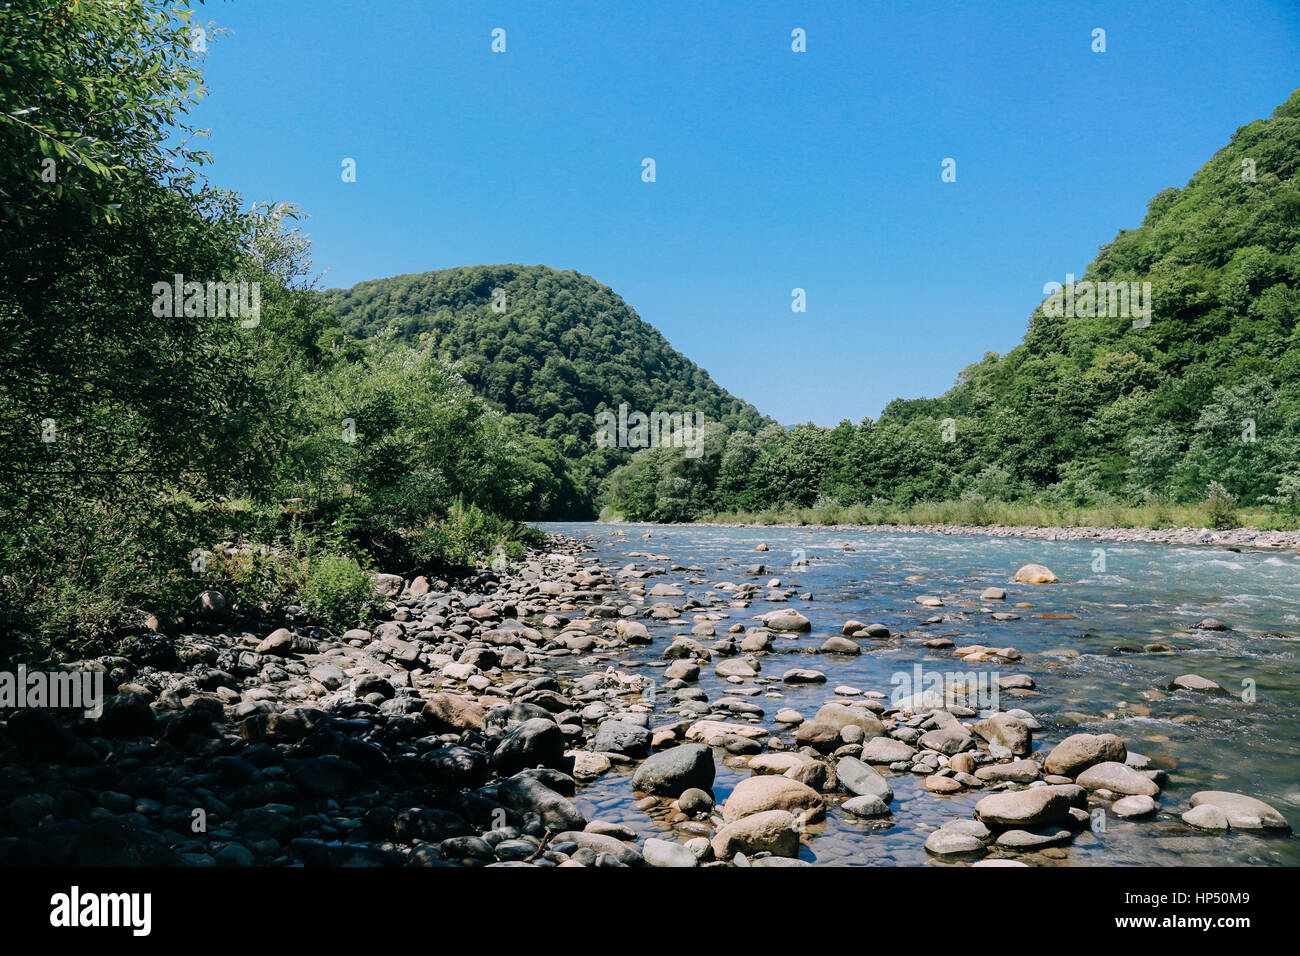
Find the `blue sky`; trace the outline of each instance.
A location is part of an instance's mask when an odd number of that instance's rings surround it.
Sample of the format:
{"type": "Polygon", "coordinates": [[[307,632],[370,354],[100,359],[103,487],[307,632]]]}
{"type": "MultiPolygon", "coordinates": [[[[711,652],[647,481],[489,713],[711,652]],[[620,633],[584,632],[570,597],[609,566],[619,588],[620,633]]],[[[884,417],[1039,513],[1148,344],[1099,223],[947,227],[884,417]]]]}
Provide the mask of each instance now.
{"type": "Polygon", "coordinates": [[[238,0],[200,6],[198,14],[231,31],[210,45],[205,68],[210,93],[191,118],[211,131],[211,181],[254,200],[292,201],[304,207],[323,286],[477,263],[539,263],[589,274],[609,286],[720,384],[786,424],[875,417],[892,398],[939,395],[968,363],[1017,345],[1046,282],[1082,272],[1101,244],[1140,222],[1152,194],[1185,182],[1241,126],[1268,115],[1300,82],[1300,6],[1292,2],[1172,3],[830,3],[392,2],[341,0],[238,0]],[[807,312],[791,312],[791,290],[806,289],[807,312]],[[356,159],[356,183],[341,181],[343,158],[356,159]],[[790,50],[794,28],[806,30],[807,53],[790,50]],[[941,181],[943,159],[956,159],[957,182],[941,181]],[[657,182],[641,181],[644,157],[656,160],[657,182]],[[491,52],[492,32],[506,30],[506,53],[491,52]],[[1106,52],[1091,51],[1093,29],[1106,30],[1106,52]]]}

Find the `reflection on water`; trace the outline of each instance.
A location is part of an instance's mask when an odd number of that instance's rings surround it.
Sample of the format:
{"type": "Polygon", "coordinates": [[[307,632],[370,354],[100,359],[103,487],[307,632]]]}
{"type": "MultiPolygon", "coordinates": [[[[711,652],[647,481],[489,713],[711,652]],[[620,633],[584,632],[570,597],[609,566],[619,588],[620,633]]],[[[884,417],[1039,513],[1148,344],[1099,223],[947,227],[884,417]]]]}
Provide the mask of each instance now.
{"type": "MultiPolygon", "coordinates": [[[[1196,790],[1230,790],[1257,796],[1300,824],[1300,554],[1170,546],[941,536],[834,529],[676,527],[556,523],[541,526],[588,540],[603,566],[661,567],[666,573],[644,583],[675,582],[690,594],[711,593],[719,603],[710,609],[728,615],[718,632],[777,607],[792,606],[812,620],[812,634],[778,637],[763,664],[763,677],[807,666],[827,674],[826,685],[768,685],[751,700],[764,708],[763,724],[790,741],[792,732],[771,722],[777,709],[790,706],[809,717],[843,685],[891,694],[891,675],[919,664],[947,672],[971,670],[946,650],[921,647],[930,638],[1018,649],[1023,659],[998,668],[1001,675],[1028,674],[1036,684],[1035,696],[1002,697],[1002,708],[1024,707],[1044,725],[1033,739],[1039,755],[1073,732],[1114,733],[1170,774],[1157,817],[1131,823],[1112,818],[1105,833],[1081,833],[1071,845],[1019,857],[1034,864],[1300,865],[1300,839],[1235,832],[1215,836],[1187,827],[1178,819],[1196,790]],[[771,605],[759,594],[749,609],[730,609],[714,582],[766,581],[770,576],[812,598],[771,605]],[[861,640],[862,656],[806,656],[850,619],[886,624],[896,637],[887,641],[861,640]],[[1174,676],[1196,673],[1222,684],[1230,696],[1208,697],[1167,690],[1174,676]],[[1010,580],[1016,569],[1029,562],[1046,564],[1062,581],[1053,585],[1020,585],[1010,580]],[[980,602],[979,593],[990,585],[1007,589],[1006,602],[980,602]],[[1191,627],[1205,616],[1223,620],[1232,630],[1208,631],[1191,627]],[[940,596],[945,606],[925,609],[914,602],[920,593],[940,596]],[[668,562],[629,557],[631,551],[667,556],[668,562]],[[1014,612],[1019,620],[994,621],[991,610],[1014,612]],[[757,579],[745,569],[759,562],[767,568],[757,579]],[[668,571],[671,565],[696,566],[699,571],[668,571]],[[942,623],[924,623],[942,612],[942,623]]],[[[893,816],[883,823],[859,821],[831,805],[825,822],[809,827],[802,856],[813,862],[862,865],[947,864],[927,855],[922,845],[929,830],[952,818],[969,818],[980,791],[941,796],[923,790],[921,777],[891,775],[893,816]]],[[[630,771],[616,771],[579,790],[577,802],[588,815],[618,821],[647,836],[672,829],[667,817],[635,808],[630,771]]],[[[644,619],[657,640],[600,660],[641,668],[658,661],[672,636],[690,632],[690,611],[685,627],[644,619]]],[[[735,688],[704,665],[699,684],[713,702],[735,688]]],[[[749,772],[726,767],[719,751],[718,802],[749,772]]],[[[652,724],[673,720],[666,691],[657,697],[652,724]]],[[[591,657],[574,658],[557,666],[574,675],[591,672],[591,657]]]]}

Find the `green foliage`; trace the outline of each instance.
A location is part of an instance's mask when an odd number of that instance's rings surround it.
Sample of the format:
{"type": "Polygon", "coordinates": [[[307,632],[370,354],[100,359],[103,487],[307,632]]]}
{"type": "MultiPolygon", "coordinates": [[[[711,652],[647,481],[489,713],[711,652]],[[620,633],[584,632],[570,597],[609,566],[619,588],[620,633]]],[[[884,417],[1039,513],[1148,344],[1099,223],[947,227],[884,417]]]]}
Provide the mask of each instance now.
{"type": "Polygon", "coordinates": [[[308,564],[308,576],[301,595],[303,608],[311,615],[336,630],[342,630],[366,622],[372,614],[376,597],[373,573],[363,569],[353,556],[327,553],[313,557],[308,564]]]}
{"type": "Polygon", "coordinates": [[[1223,485],[1216,481],[1212,481],[1208,484],[1205,501],[1205,505],[1209,526],[1215,529],[1228,529],[1237,527],[1238,523],[1237,508],[1237,498],[1226,489],[1223,485]]]}
{"type": "Polygon", "coordinates": [[[343,327],[358,337],[391,332],[400,340],[423,345],[452,362],[476,392],[510,414],[524,432],[551,443],[567,464],[563,487],[535,500],[529,517],[588,517],[595,513],[591,501],[600,481],[615,467],[630,460],[631,449],[596,447],[596,415],[626,403],[630,411],[697,412],[710,422],[752,431],[767,421],[755,410],[716,385],[705,372],[686,359],[609,288],[575,272],[559,272],[543,266],[502,265],[469,267],[367,281],[346,290],[328,290],[322,300],[336,312],[343,327]]]}

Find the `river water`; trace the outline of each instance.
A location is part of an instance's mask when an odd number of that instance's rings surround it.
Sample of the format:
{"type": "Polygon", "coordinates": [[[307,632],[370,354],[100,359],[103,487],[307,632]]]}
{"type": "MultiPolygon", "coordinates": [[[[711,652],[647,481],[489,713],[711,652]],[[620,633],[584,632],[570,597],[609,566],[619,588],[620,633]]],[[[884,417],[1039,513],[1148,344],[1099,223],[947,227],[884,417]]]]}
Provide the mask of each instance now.
{"type": "MultiPolygon", "coordinates": [[[[1026,708],[1043,726],[1033,737],[1039,757],[1072,732],[1113,733],[1170,775],[1156,816],[1133,822],[1110,817],[1104,832],[1083,832],[1069,845],[1018,856],[1032,865],[1300,865],[1300,838],[1236,831],[1214,835],[1186,826],[1179,818],[1196,790],[1233,790],[1263,799],[1300,826],[1300,552],[1231,550],[1220,548],[929,535],[827,528],[719,527],[545,523],[541,528],[585,540],[605,567],[663,568],[644,584],[675,583],[729,617],[715,624],[720,637],[732,623],[755,626],[757,614],[792,606],[812,620],[812,634],[777,637],[772,655],[760,656],[763,678],[797,667],[819,669],[829,678],[824,685],[765,684],[753,701],[764,708],[763,724],[790,741],[792,732],[771,720],[778,709],[790,706],[810,718],[840,684],[891,695],[901,672],[967,672],[995,665],[963,663],[948,650],[921,647],[930,638],[1018,649],[1023,659],[996,667],[997,675],[1029,674],[1040,696],[1001,696],[1001,709],[1026,708]],[[894,635],[889,641],[860,638],[861,656],[808,655],[850,619],[886,625],[894,635]],[[716,581],[766,583],[771,576],[811,599],[769,604],[762,587],[749,609],[733,609],[716,581]],[[1167,690],[1171,679],[1189,672],[1217,681],[1229,694],[1210,696],[1167,690]],[[1031,561],[1049,566],[1062,583],[1030,586],[1011,582],[1016,569],[1031,561]],[[1214,632],[1191,627],[1204,617],[1219,618],[1232,629],[1214,632]],[[978,594],[989,585],[1006,588],[1007,601],[981,601],[978,594]],[[929,609],[914,602],[922,594],[940,597],[945,606],[929,609]],[[1014,612],[1020,619],[995,622],[989,611],[1014,612]],[[630,556],[631,551],[666,556],[668,561],[630,556]],[[748,565],[765,564],[759,577],[745,573],[748,565]],[[672,564],[701,569],[672,572],[672,564]]],[[[970,819],[981,791],[939,796],[922,788],[923,777],[886,772],[896,795],[887,821],[859,821],[828,798],[827,820],[808,828],[800,857],[814,863],[845,865],[954,865],[930,856],[922,847],[927,833],[950,819],[970,819]]],[[[635,808],[630,771],[616,769],[578,791],[576,802],[588,816],[620,822],[649,837],[673,829],[664,816],[635,808]]],[[[671,637],[688,633],[697,608],[676,624],[643,618],[656,640],[599,659],[652,676],[671,637]]],[[[719,804],[748,771],[729,767],[717,750],[718,772],[714,793],[719,804]]],[[[712,702],[736,689],[705,664],[698,683],[712,702]]],[[[652,726],[678,719],[665,692],[656,695],[652,726]]],[[[556,665],[574,676],[592,672],[591,655],[556,665]]]]}

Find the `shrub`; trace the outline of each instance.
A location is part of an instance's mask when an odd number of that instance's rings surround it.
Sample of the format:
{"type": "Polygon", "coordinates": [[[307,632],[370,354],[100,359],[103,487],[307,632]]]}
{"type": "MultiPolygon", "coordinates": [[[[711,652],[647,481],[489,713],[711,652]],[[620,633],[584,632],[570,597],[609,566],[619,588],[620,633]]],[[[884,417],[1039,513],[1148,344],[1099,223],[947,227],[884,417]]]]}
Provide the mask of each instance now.
{"type": "Polygon", "coordinates": [[[341,630],[365,621],[373,615],[376,598],[373,574],[366,570],[352,557],[339,554],[322,554],[311,559],[308,565],[308,577],[301,596],[303,605],[309,614],[336,630],[341,630]]]}
{"type": "Polygon", "coordinates": [[[1217,481],[1211,481],[1207,487],[1207,495],[1203,504],[1208,525],[1217,530],[1222,530],[1238,527],[1237,498],[1217,481]]]}

